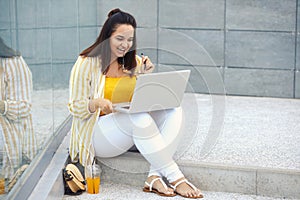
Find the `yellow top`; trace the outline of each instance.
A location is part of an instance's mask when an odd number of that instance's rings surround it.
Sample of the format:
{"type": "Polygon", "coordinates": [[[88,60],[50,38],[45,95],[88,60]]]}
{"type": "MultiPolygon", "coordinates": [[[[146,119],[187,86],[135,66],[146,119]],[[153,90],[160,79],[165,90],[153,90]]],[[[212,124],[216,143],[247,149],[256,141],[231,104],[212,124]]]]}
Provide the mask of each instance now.
{"type": "Polygon", "coordinates": [[[125,77],[115,77],[117,78],[110,77],[106,77],[105,84],[104,94],[104,98],[109,100],[113,103],[130,102],[134,91],[134,89],[136,82],[136,78],[135,76],[131,77],[127,76],[125,77]]]}

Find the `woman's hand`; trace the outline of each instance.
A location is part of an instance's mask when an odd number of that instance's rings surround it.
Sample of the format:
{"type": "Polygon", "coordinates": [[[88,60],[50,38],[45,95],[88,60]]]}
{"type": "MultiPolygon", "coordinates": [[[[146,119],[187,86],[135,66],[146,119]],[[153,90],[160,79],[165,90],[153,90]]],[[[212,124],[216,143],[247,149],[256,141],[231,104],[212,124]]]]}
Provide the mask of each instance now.
{"type": "Polygon", "coordinates": [[[141,73],[149,73],[153,72],[154,68],[155,68],[149,57],[147,56],[142,55],[142,65],[140,74],[141,73]]]}
{"type": "Polygon", "coordinates": [[[100,108],[100,109],[103,113],[108,114],[113,112],[113,107],[112,102],[106,99],[100,98],[96,98],[98,99],[94,99],[89,102],[89,109],[91,113],[95,112],[96,110],[100,108]]]}

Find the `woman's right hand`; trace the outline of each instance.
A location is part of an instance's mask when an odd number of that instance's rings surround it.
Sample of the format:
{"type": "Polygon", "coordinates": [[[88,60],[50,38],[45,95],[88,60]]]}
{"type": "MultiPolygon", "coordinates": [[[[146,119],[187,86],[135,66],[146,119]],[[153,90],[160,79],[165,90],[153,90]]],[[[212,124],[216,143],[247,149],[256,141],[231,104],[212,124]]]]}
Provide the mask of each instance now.
{"type": "Polygon", "coordinates": [[[107,99],[101,98],[96,98],[98,99],[94,99],[89,102],[89,109],[91,113],[95,112],[96,110],[100,108],[100,109],[103,113],[108,114],[113,112],[113,107],[112,102],[107,99]]]}

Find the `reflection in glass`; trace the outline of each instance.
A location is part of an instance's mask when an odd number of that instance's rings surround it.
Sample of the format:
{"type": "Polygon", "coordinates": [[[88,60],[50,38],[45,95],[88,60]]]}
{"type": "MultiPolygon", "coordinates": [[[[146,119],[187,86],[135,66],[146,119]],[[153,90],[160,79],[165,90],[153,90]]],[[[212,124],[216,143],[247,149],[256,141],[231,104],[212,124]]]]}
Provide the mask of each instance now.
{"type": "Polygon", "coordinates": [[[2,183],[5,179],[5,190],[8,191],[12,189],[18,179],[27,167],[30,162],[34,157],[36,155],[37,149],[35,136],[33,131],[32,116],[32,106],[31,102],[32,90],[32,75],[30,70],[20,53],[10,48],[6,45],[0,36],[0,131],[1,143],[2,143],[0,151],[2,151],[1,156],[1,171],[2,183]]]}
{"type": "MultiPolygon", "coordinates": [[[[90,33],[96,34],[97,26],[89,27],[82,27],[81,42],[79,42],[79,30],[81,29],[75,16],[80,11],[77,6],[73,1],[41,1],[37,0],[27,1],[22,1],[0,0],[0,36],[10,50],[18,55],[18,51],[21,52],[20,58],[24,59],[31,72],[33,89],[31,99],[31,106],[32,124],[33,128],[36,145],[36,156],[32,161],[30,156],[26,156],[31,163],[29,167],[18,180],[11,192],[17,191],[19,182],[21,187],[24,182],[30,175],[31,168],[43,158],[43,154],[53,140],[57,143],[55,135],[59,127],[70,114],[67,107],[68,99],[69,77],[71,69],[79,52],[79,47],[85,43],[90,44],[89,38],[90,33]]],[[[13,167],[13,174],[26,162],[25,156],[22,156],[22,141],[18,140],[14,145],[19,147],[18,157],[13,161],[20,164],[13,167]]],[[[0,166],[1,172],[4,170],[2,162],[3,158],[2,154],[4,148],[3,139],[0,138],[0,166]]],[[[21,126],[15,129],[20,132],[21,126]]],[[[0,198],[5,197],[0,194],[0,198]]],[[[19,117],[22,114],[20,110],[19,117]]],[[[0,183],[0,192],[1,190],[1,181],[0,183]]],[[[94,36],[90,38],[94,40],[94,36]]],[[[12,195],[9,192],[8,196],[12,195]]]]}

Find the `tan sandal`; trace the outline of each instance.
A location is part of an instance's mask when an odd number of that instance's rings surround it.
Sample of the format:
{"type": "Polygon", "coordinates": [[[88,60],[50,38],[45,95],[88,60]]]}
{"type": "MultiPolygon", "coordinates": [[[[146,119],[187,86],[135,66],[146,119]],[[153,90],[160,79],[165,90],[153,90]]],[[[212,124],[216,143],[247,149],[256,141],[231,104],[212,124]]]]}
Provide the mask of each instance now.
{"type": "Polygon", "coordinates": [[[184,195],[181,194],[176,191],[176,189],[180,184],[184,183],[184,182],[188,185],[195,191],[196,191],[199,189],[197,188],[191,183],[186,179],[183,179],[179,181],[173,186],[174,185],[170,185],[170,187],[174,189],[175,193],[183,197],[188,198],[196,199],[198,198],[202,198],[204,197],[202,193],[199,194],[199,196],[193,197],[188,196],[184,195]]]}
{"type": "Polygon", "coordinates": [[[167,190],[165,191],[168,191],[168,187],[162,179],[161,177],[157,177],[159,178],[154,178],[151,182],[150,184],[147,182],[144,183],[149,187],[144,187],[143,190],[144,192],[148,192],[152,193],[150,192],[157,194],[161,196],[168,197],[172,197],[177,195],[175,193],[171,194],[167,194],[162,192],[159,192],[157,189],[153,188],[153,185],[155,181],[160,181],[165,189],[167,190]]]}

